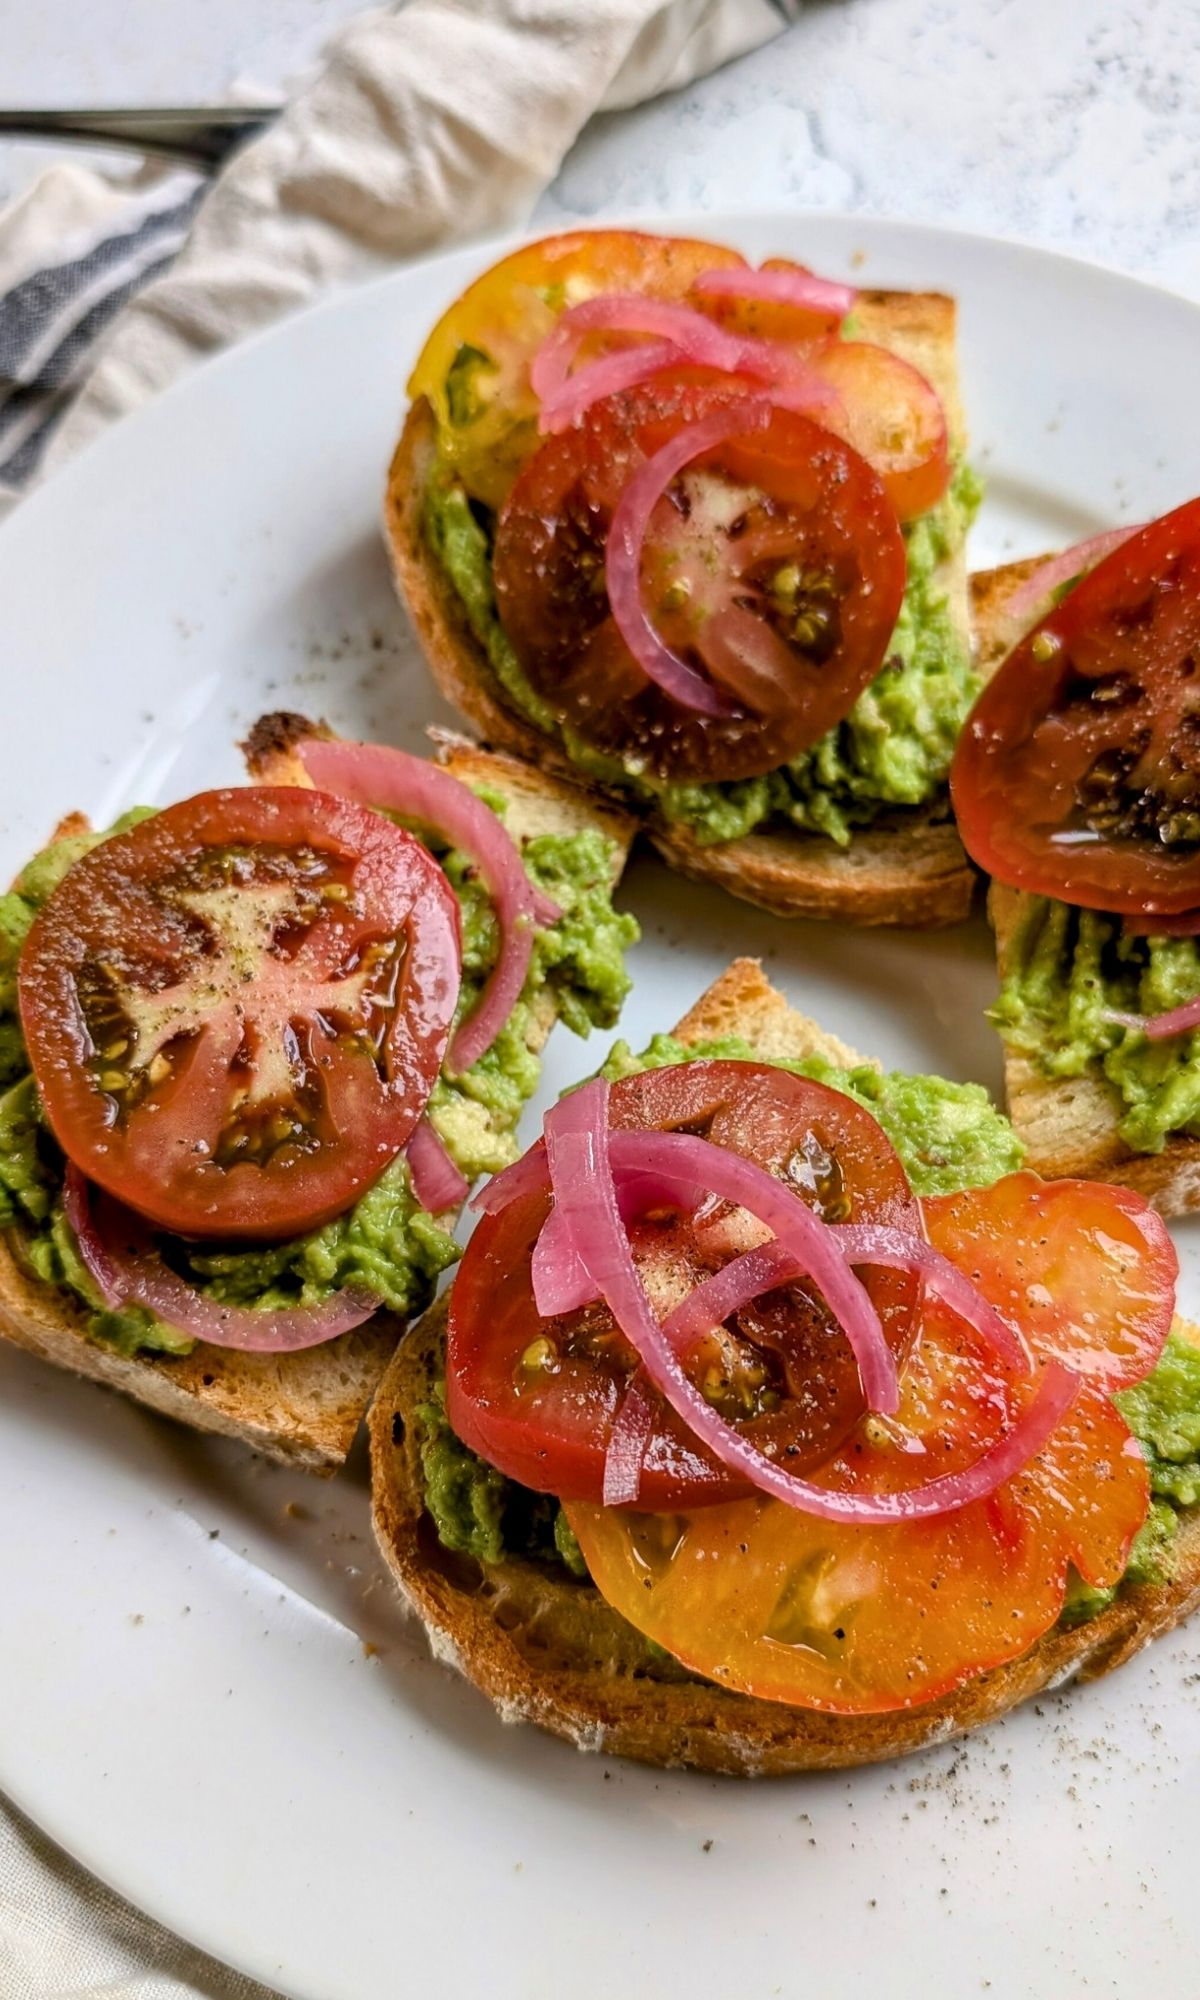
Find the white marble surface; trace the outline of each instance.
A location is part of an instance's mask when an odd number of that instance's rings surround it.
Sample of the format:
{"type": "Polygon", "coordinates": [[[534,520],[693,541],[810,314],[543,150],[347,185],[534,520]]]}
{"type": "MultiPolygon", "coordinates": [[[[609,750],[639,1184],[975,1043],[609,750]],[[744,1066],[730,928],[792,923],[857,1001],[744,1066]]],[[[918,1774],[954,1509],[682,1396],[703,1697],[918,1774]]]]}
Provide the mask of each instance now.
{"type": "MultiPolygon", "coordinates": [[[[1200,21],[1198,0],[808,0],[795,24],[775,46],[656,106],[595,121],[542,205],[541,216],[658,207],[717,209],[771,204],[899,216],[1015,235],[1107,262],[1200,296],[1200,97],[1194,89],[1200,21]]],[[[0,0],[0,97],[15,104],[220,98],[236,81],[270,89],[311,59],[324,36],[357,9],[355,0],[92,0],[85,10],[74,0],[0,0]]],[[[0,196],[26,180],[35,160],[27,149],[0,149],[0,196]]]]}

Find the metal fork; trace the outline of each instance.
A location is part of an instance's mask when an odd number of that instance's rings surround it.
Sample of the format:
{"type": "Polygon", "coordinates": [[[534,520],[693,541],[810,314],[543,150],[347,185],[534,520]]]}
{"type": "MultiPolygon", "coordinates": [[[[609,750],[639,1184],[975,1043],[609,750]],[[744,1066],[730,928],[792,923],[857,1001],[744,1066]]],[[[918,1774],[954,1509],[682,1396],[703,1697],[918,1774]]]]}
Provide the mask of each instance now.
{"type": "Polygon", "coordinates": [[[59,140],[97,146],[111,146],[164,157],[213,172],[233,149],[262,130],[277,115],[274,107],[218,106],[202,107],[29,110],[0,110],[0,139],[59,140]]]}

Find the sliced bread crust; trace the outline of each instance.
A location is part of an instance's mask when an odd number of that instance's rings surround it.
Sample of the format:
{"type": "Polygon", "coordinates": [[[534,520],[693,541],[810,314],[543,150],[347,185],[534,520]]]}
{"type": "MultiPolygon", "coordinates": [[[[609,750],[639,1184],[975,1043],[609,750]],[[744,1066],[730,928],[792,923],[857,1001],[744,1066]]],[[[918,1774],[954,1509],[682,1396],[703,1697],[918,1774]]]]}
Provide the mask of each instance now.
{"type": "MultiPolygon", "coordinates": [[[[1076,1176],[1124,1184],[1138,1191],[1166,1217],[1200,1210],[1200,1139],[1179,1135],[1169,1138],[1159,1154],[1138,1154],[1125,1143],[1118,1130],[1125,1108],[1120,1094],[1098,1068],[1079,1078],[1047,1078],[1026,1055],[1005,1046],[1005,1080],[1008,1114],[1026,1150],[1027,1164],[1048,1178],[1076,1176]]],[[[992,671],[1022,635],[1024,621],[1012,616],[1011,603],[1018,588],[1044,559],[1036,558],[986,571],[970,580],[979,659],[985,671],[992,671]]],[[[1007,977],[1025,901],[1023,893],[994,882],[988,891],[988,913],[995,934],[1000,978],[1007,977]]]]}
{"type": "MultiPolygon", "coordinates": [[[[27,1262],[25,1233],[17,1226],[0,1234],[0,1337],[62,1368],[121,1391],[150,1408],[197,1428],[236,1437],[274,1459],[317,1473],[331,1474],[342,1464],[407,1322],[383,1311],[362,1327],[320,1347],[290,1355],[252,1355],[199,1343],[187,1357],[141,1353],[130,1358],[87,1336],[85,1313],[70,1294],[35,1277],[27,1262]]],[[[440,738],[436,751],[442,766],[466,783],[488,782],[509,798],[508,828],[519,842],[536,834],[598,827],[614,841],[614,882],[623,869],[633,831],[631,820],[527,765],[453,737],[440,738]]],[[[256,783],[310,785],[296,748],[304,736],[332,734],[325,725],[279,712],[259,719],[244,746],[250,775],[256,783]]],[[[532,1013],[527,1046],[539,1054],[556,1019],[553,991],[543,987],[532,1013]]],[[[55,831],[60,836],[87,830],[82,815],[70,815],[55,831]]]]}
{"type": "MultiPolygon", "coordinates": [[[[424,1510],[417,1413],[443,1373],[446,1306],[444,1298],[414,1327],[393,1358],[372,1408],[370,1426],[374,1525],[380,1548],[404,1597],[424,1623],[434,1653],[488,1695],[505,1721],[532,1721],[584,1749],[608,1752],[662,1767],[686,1766],[735,1776],[777,1775],[881,1762],[979,1727],[1042,1690],[1072,1678],[1092,1678],[1119,1665],[1200,1603],[1200,1507],[1183,1516],[1169,1583],[1129,1589],[1089,1625],[1051,1631],[1026,1655],[932,1704],[875,1717],[843,1717],[753,1699],[696,1678],[645,1641],[593,1588],[548,1565],[516,1557],[491,1566],[444,1550],[424,1510]]],[[[842,1064],[861,1059],[788,1006],[752,960],[734,963],[680,1023],[676,1034],[692,1045],[736,1031],[767,1056],[823,1055],[842,1064]]]]}
{"type": "MultiPolygon", "coordinates": [[[[647,834],[666,862],[692,878],[715,883],[741,898],[786,916],[835,919],[859,925],[945,926],[968,916],[977,883],[944,802],[932,807],[892,812],[855,836],[844,851],[824,837],[788,828],[759,832],[716,846],[702,846],[687,828],[650,812],[645,821],[647,834]]],[[[435,464],[436,436],[432,410],[423,398],[411,406],[390,469],[384,504],[384,527],[395,579],[441,692],[477,727],[485,741],[578,781],[579,774],[559,744],[519,715],[508,702],[450,584],[427,550],[421,524],[424,495],[435,464]]],[[[855,311],[862,337],[892,348],[931,379],[944,403],[952,445],[962,448],[965,432],[957,378],[955,301],[942,295],[874,292],[861,295],[855,311]]],[[[965,640],[969,635],[965,558],[961,553],[943,566],[943,581],[965,640]]]]}
{"type": "Polygon", "coordinates": [[[19,1230],[8,1230],[0,1244],[0,1336],[59,1368],[120,1391],[159,1413],[201,1430],[237,1438],[272,1458],[307,1471],[330,1474],[343,1462],[406,1322],[382,1312],[364,1326],[324,1346],[285,1356],[244,1354],[199,1343],[186,1357],[141,1353],[130,1357],[88,1337],[85,1314],[71,1295],[36,1278],[25,1263],[19,1230]]]}

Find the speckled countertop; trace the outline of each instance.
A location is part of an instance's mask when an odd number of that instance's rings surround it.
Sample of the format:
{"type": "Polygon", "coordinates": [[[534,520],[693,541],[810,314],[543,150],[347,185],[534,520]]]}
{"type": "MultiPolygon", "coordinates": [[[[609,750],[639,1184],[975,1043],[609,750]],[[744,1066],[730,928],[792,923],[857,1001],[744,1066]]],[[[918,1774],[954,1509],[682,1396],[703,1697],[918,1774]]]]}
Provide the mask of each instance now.
{"type": "MultiPolygon", "coordinates": [[[[1200,7],[1192,0],[937,0],[808,0],[796,24],[771,48],[647,110],[601,118],[587,131],[542,207],[541,216],[649,207],[722,209],[780,204],[903,217],[1019,236],[1108,262],[1200,297],[1200,99],[1194,87],[1200,7]]],[[[169,102],[221,97],[236,80],[276,89],[358,5],[360,0],[170,0],[95,0],[83,11],[70,0],[43,0],[35,10],[8,0],[1,93],[8,103],[169,102]]],[[[25,182],[43,151],[0,149],[0,196],[25,182]]]]}

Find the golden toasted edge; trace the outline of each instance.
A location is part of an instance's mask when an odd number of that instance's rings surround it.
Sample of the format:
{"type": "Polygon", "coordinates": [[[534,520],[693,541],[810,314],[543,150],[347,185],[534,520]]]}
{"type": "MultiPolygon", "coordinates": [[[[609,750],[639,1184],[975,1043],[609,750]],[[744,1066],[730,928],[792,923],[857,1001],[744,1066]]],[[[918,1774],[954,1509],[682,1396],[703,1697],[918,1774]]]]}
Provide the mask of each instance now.
{"type": "Polygon", "coordinates": [[[1010,608],[1017,589],[1036,573],[1047,559],[1040,555],[970,574],[969,582],[972,623],[974,635],[976,664],[983,678],[989,678],[1022,634],[1025,621],[1014,617],[1010,608]]]}
{"type": "MultiPolygon", "coordinates": [[[[424,1512],[414,1413],[431,1395],[442,1372],[446,1308],[444,1297],[411,1331],[389,1368],[370,1413],[373,1516],[379,1547],[404,1597],[423,1621],[433,1652],[490,1697],[504,1720],[534,1722],[582,1749],[607,1752],[662,1767],[686,1766],[720,1774],[766,1776],[881,1762],[978,1727],[1048,1687],[1109,1671],[1187,1614],[1200,1599],[1200,1508],[1185,1514],[1175,1546],[1171,1581],[1129,1590],[1089,1625],[1048,1633],[1024,1658],[981,1677],[952,1696],[917,1709],[870,1717],[842,1717],[760,1701],[715,1687],[656,1654],[592,1587],[536,1562],[511,1558],[492,1568],[443,1551],[424,1512]]],[[[737,1031],[766,1053],[792,1057],[821,1052],[834,1061],[855,1060],[852,1051],[789,1007],[752,960],[731,965],[677,1026],[677,1035],[692,1043],[737,1031]]]]}
{"type": "MultiPolygon", "coordinates": [[[[1126,1185],[1142,1194],[1165,1217],[1200,1210],[1200,1139],[1172,1136],[1159,1154],[1137,1154],[1124,1143],[1118,1129],[1124,1108],[1120,1095],[1102,1074],[1059,1079],[1045,1077],[1026,1056],[1005,1047],[1005,1086],[1009,1116],[1026,1150],[1027,1164],[1048,1178],[1085,1177],[1126,1185]]],[[[1039,557],[991,569],[972,578],[972,598],[979,659],[985,672],[993,671],[1021,635],[1024,621],[1012,617],[1010,606],[1015,591],[1045,560],[1039,557]]],[[[1021,894],[994,882],[988,893],[988,912],[995,934],[1000,979],[1006,977],[1021,907],[1021,894]]]]}
{"type": "Polygon", "coordinates": [[[816,1056],[845,1068],[859,1067],[868,1059],[797,1011],[769,981],[758,959],[744,957],[733,960],[679,1021],[674,1031],[677,1038],[691,1047],[732,1037],[741,1037],[765,1060],[797,1061],[816,1056]]]}
{"type": "Polygon", "coordinates": [[[978,881],[966,859],[953,822],[923,811],[880,818],[867,830],[857,832],[844,850],[815,836],[785,831],[752,834],[732,842],[703,846],[684,825],[652,824],[647,837],[665,862],[690,879],[720,887],[739,898],[783,917],[845,922],[860,927],[940,928],[965,921],[970,914],[978,881]]]}
{"type": "Polygon", "coordinates": [[[957,362],[957,301],[942,293],[900,292],[872,290],[859,293],[853,312],[854,336],[889,347],[925,375],[937,392],[945,412],[951,448],[957,450],[965,445],[967,432],[957,362]]]}
{"type": "Polygon", "coordinates": [[[237,1438],[270,1457],[307,1471],[330,1474],[343,1462],[404,1325],[388,1313],[324,1346],[285,1356],[244,1354],[199,1343],[188,1356],[123,1355],[87,1337],[84,1316],[68,1295],[36,1278],[24,1264],[19,1230],[9,1230],[0,1241],[0,1335],[14,1345],[66,1371],[117,1390],[161,1414],[200,1430],[237,1438]]]}
{"type": "MultiPolygon", "coordinates": [[[[944,809],[897,813],[855,837],[847,850],[797,829],[752,834],[733,842],[704,847],[686,829],[650,815],[644,824],[655,847],[668,864],[692,879],[715,884],[740,898],[784,916],[846,921],[861,926],[945,927],[968,917],[978,882],[944,809]]],[[[426,551],[421,528],[423,497],[435,458],[435,427],[429,404],[422,399],[411,406],[390,469],[384,504],[385,535],[395,580],[440,691],[479,731],[486,741],[570,779],[579,775],[559,746],[509,708],[451,586],[426,551]]],[[[885,341],[934,381],[946,407],[952,441],[961,446],[965,436],[957,373],[955,302],[942,294],[864,293],[856,308],[863,337],[885,341]]],[[[965,558],[954,563],[949,581],[967,626],[965,558]]]]}

